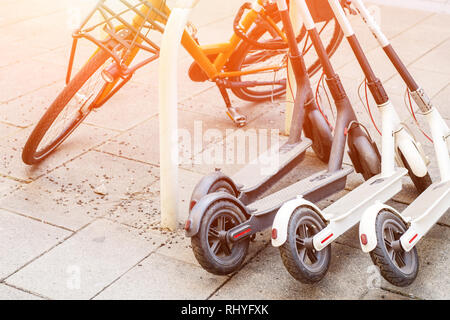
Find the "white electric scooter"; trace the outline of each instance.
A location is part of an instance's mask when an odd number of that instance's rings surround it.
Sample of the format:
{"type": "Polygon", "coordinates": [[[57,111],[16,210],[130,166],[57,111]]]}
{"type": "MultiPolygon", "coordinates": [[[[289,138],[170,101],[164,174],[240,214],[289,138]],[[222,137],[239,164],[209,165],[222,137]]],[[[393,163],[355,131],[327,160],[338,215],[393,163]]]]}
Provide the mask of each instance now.
{"type": "Polygon", "coordinates": [[[410,93],[420,110],[425,116],[430,127],[441,180],[433,184],[400,214],[393,208],[382,203],[378,203],[367,209],[360,222],[360,240],[363,251],[370,254],[373,261],[380,269],[382,276],[391,283],[401,287],[410,285],[416,278],[418,271],[418,258],[416,245],[442,216],[447,212],[450,206],[450,160],[449,156],[450,134],[449,128],[422,88],[420,88],[406,68],[381,30],[361,0],[352,1],[360,15],[369,27],[396,68],[406,84],[410,93]]]}
{"type": "MultiPolygon", "coordinates": [[[[331,243],[358,223],[368,207],[376,203],[383,203],[392,198],[402,190],[402,178],[409,173],[416,181],[417,188],[421,191],[431,184],[427,170],[427,165],[418,145],[403,126],[381,83],[374,73],[338,0],[329,0],[330,5],[345,35],[348,40],[369,83],[369,87],[381,113],[382,123],[382,173],[369,180],[324,210],[320,210],[315,204],[300,197],[284,204],[279,210],[273,223],[272,238],[272,244],[279,248],[284,265],[292,276],[303,283],[314,283],[320,281],[325,275],[328,269],[331,255],[331,243]],[[396,154],[400,155],[407,169],[395,166],[396,154]]],[[[314,44],[320,39],[305,0],[296,0],[305,25],[314,44]]]]}

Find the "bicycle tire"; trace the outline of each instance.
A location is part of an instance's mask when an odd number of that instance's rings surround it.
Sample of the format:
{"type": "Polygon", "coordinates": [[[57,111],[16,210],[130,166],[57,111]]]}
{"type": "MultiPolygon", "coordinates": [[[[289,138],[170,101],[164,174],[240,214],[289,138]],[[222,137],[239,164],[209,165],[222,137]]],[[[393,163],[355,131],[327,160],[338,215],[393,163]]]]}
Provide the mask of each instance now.
{"type": "MultiPolygon", "coordinates": [[[[44,146],[42,149],[38,150],[39,146],[46,134],[52,126],[57,118],[83,86],[107,60],[109,56],[106,52],[101,50],[94,55],[80,70],[75,76],[56,98],[42,117],[30,135],[24,147],[22,154],[22,159],[25,164],[30,165],[37,164],[42,161],[47,157],[64,142],[73,131],[77,128],[90,112],[95,104],[95,98],[91,103],[85,114],[81,114],[62,130],[61,133],[44,146]]],[[[104,86],[96,96],[98,97],[106,87],[104,86]]]]}
{"type": "MultiPolygon", "coordinates": [[[[258,92],[247,87],[232,87],[231,90],[237,97],[245,101],[256,102],[266,101],[274,98],[278,98],[286,94],[286,85],[279,85],[277,89],[258,92]]],[[[254,48],[249,42],[242,42],[231,59],[230,58],[230,63],[227,67],[227,71],[241,71],[245,61],[250,52],[254,48]]],[[[335,21],[333,34],[326,48],[327,52],[330,58],[337,50],[342,41],[344,36],[339,24],[335,21]]],[[[250,33],[249,36],[253,39],[257,40],[265,34],[267,30],[260,26],[256,26],[250,33]]],[[[317,58],[315,62],[308,66],[308,73],[310,77],[314,76],[321,68],[320,60],[317,58]]],[[[278,14],[273,14],[271,17],[275,23],[279,22],[280,18],[278,14]]],[[[231,78],[230,81],[242,82],[240,75],[239,77],[231,78]]],[[[298,43],[302,40],[300,36],[297,39],[298,43]]]]}

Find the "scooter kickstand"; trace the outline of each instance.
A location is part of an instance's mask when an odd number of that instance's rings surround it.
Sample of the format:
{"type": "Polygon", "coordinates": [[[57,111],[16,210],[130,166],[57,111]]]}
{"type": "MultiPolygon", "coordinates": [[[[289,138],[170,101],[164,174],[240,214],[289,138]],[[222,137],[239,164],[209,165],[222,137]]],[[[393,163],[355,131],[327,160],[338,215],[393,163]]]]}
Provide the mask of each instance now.
{"type": "Polygon", "coordinates": [[[243,115],[238,112],[236,108],[232,106],[227,90],[222,81],[216,81],[216,83],[218,87],[223,98],[227,108],[227,112],[226,112],[230,119],[240,128],[241,128],[247,125],[247,118],[243,115]]]}

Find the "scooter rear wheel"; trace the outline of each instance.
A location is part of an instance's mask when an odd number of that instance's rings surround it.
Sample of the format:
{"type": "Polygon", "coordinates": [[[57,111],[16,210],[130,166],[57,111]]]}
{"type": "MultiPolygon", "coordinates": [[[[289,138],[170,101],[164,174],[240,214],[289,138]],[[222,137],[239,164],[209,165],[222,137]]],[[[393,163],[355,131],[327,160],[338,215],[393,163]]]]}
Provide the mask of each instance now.
{"type": "Polygon", "coordinates": [[[327,226],[319,215],[314,211],[305,207],[301,207],[294,212],[289,222],[287,240],[285,244],[280,247],[280,252],[283,263],[290,274],[297,280],[303,283],[308,284],[316,283],[323,279],[329,268],[331,257],[331,247],[329,246],[321,251],[315,251],[313,244],[313,237],[327,226]]]}
{"type": "Polygon", "coordinates": [[[409,252],[404,251],[399,242],[399,240],[406,231],[407,227],[403,221],[396,215],[388,211],[382,211],[378,216],[376,220],[376,225],[377,247],[370,254],[372,260],[375,265],[379,267],[381,274],[387,281],[396,286],[401,287],[406,287],[413,283],[418,273],[419,261],[416,247],[409,252]]]}
{"type": "Polygon", "coordinates": [[[210,206],[203,216],[198,234],[191,239],[192,248],[195,256],[200,265],[207,271],[216,275],[225,275],[230,274],[238,270],[244,261],[248,251],[250,238],[246,238],[236,243],[231,243],[227,237],[227,231],[244,222],[246,218],[241,208],[237,206],[234,202],[227,200],[221,200],[210,206]]]}

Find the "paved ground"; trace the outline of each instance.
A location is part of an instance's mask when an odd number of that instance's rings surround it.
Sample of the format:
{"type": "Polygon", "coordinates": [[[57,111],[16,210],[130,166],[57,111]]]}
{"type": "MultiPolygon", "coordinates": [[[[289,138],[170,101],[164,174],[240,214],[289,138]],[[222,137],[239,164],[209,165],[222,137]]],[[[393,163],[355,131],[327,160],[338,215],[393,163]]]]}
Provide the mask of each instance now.
{"type": "MultiPolygon", "coordinates": [[[[183,232],[170,233],[159,228],[159,167],[157,81],[157,63],[140,71],[126,88],[100,110],[92,115],[54,155],[37,167],[27,167],[20,161],[21,150],[32,128],[62,87],[70,44],[70,26],[77,18],[79,5],[84,9],[89,1],[3,0],[0,6],[0,137],[0,295],[1,299],[115,299],[123,298],[156,299],[450,299],[450,279],[447,272],[450,259],[450,219],[446,215],[419,245],[421,269],[417,281],[409,288],[399,289],[377,279],[369,257],[358,249],[357,230],[353,229],[332,246],[333,254],[330,272],[322,282],[314,286],[301,285],[289,276],[282,265],[278,251],[272,247],[268,233],[260,234],[251,245],[251,251],[242,270],[230,276],[218,277],[208,274],[197,264],[183,232]]],[[[446,118],[450,121],[450,110],[445,106],[450,98],[450,71],[448,60],[450,49],[450,16],[433,12],[381,6],[377,9],[384,29],[413,72],[432,96],[446,118]]],[[[218,90],[210,83],[194,83],[188,80],[186,70],[192,60],[182,52],[180,62],[180,126],[193,134],[196,120],[201,120],[204,129],[215,128],[223,132],[233,126],[226,117],[218,90]]],[[[203,1],[191,18],[198,27],[201,44],[225,40],[230,35],[233,17],[241,1],[203,1]]],[[[403,110],[403,85],[358,19],[353,19],[364,46],[386,84],[392,98],[403,110]]],[[[251,120],[249,128],[284,128],[283,101],[256,105],[233,99],[233,103],[251,120]]],[[[348,45],[344,43],[333,59],[363,122],[369,124],[367,116],[359,102],[356,88],[363,78],[351,55],[348,45]]],[[[181,223],[186,219],[188,199],[195,183],[206,173],[219,165],[183,165],[180,172],[181,223]]],[[[312,153],[308,155],[304,164],[275,188],[281,187],[321,167],[312,153]]],[[[389,203],[399,209],[406,207],[416,195],[410,182],[405,179],[405,190],[389,203]]],[[[352,174],[347,190],[321,203],[322,208],[354,188],[363,180],[352,174]]],[[[234,173],[240,166],[224,166],[226,173],[234,173]]],[[[79,57],[86,57],[92,48],[85,46],[79,57]]],[[[212,152],[207,140],[200,152],[212,152]]],[[[422,138],[427,151],[431,155],[431,146],[422,138]]],[[[436,168],[432,165],[432,175],[436,178],[436,168]]],[[[449,1],[432,1],[444,4],[449,1]]]]}

